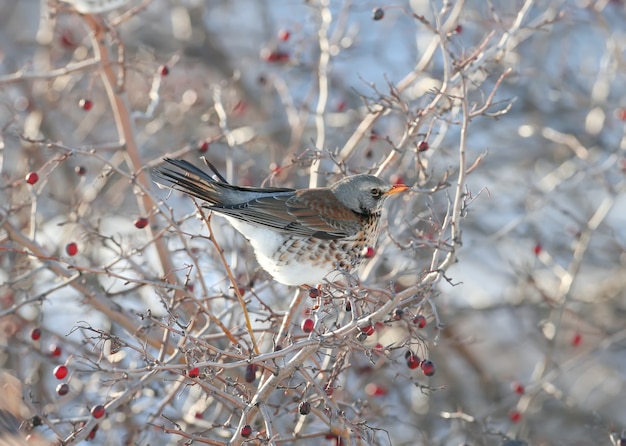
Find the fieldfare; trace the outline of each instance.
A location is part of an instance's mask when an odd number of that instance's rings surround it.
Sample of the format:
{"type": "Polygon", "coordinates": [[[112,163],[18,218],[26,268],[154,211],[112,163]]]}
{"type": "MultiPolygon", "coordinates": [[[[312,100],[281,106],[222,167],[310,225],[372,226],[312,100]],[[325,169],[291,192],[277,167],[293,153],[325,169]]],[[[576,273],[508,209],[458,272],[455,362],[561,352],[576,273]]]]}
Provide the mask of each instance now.
{"type": "Polygon", "coordinates": [[[363,260],[365,252],[373,247],[378,237],[382,206],[387,196],[408,190],[408,186],[401,184],[392,185],[372,175],[363,174],[348,176],[326,188],[305,189],[241,187],[229,184],[215,169],[211,164],[207,163],[218,178],[214,179],[208,174],[185,160],[165,158],[165,162],[177,168],[161,167],[156,174],[170,183],[169,187],[208,203],[204,207],[225,217],[252,245],[259,263],[275,280],[285,285],[298,286],[304,285],[311,286],[338,279],[338,274],[351,271],[363,260]]]}

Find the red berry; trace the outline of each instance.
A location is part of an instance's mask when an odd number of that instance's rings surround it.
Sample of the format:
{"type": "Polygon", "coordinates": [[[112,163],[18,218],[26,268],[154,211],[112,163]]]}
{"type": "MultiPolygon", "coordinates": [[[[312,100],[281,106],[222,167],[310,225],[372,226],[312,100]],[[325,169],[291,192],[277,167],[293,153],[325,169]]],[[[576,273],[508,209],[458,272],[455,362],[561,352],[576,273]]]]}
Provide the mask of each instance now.
{"type": "Polygon", "coordinates": [[[287,41],[290,37],[290,32],[287,30],[283,29],[278,32],[278,38],[282,41],[287,41]]]}
{"type": "Polygon", "coordinates": [[[61,383],[56,386],[56,391],[59,396],[63,396],[69,393],[69,385],[66,383],[61,383]]]}
{"type": "Polygon", "coordinates": [[[99,427],[97,424],[90,432],[87,437],[87,440],[91,440],[95,438],[96,433],[99,427]]]}
{"type": "Polygon", "coordinates": [[[533,249],[534,255],[537,256],[542,252],[542,245],[540,243],[536,243],[536,244],[533,249]]]}
{"type": "Polygon", "coordinates": [[[279,164],[275,163],[271,163],[269,167],[270,167],[270,171],[275,175],[281,174],[280,173],[282,168],[279,164]]]}
{"type": "Polygon", "coordinates": [[[247,108],[247,102],[245,101],[238,101],[233,108],[233,113],[238,116],[242,115],[246,112],[247,108]]]}
{"type": "Polygon", "coordinates": [[[88,111],[92,109],[93,104],[91,100],[82,98],[84,99],[82,99],[79,100],[79,106],[86,111],[88,111]]]}
{"type": "Polygon", "coordinates": [[[345,110],[346,106],[346,105],[345,101],[340,101],[337,106],[337,111],[339,112],[343,112],[345,110]]]}
{"type": "Polygon", "coordinates": [[[615,111],[615,117],[620,120],[622,121],[626,121],[626,108],[620,108],[615,111]]]}
{"type": "Polygon", "coordinates": [[[50,356],[57,357],[61,356],[62,352],[62,350],[59,345],[53,344],[49,347],[50,356]]]}
{"type": "Polygon", "coordinates": [[[319,298],[320,294],[321,296],[321,292],[319,289],[315,288],[310,288],[309,291],[309,297],[315,299],[319,298]]]}
{"type": "Polygon", "coordinates": [[[97,405],[93,407],[92,408],[90,412],[93,417],[97,419],[102,418],[105,414],[106,413],[105,408],[103,405],[97,405]]]}
{"type": "Polygon", "coordinates": [[[325,392],[328,396],[332,396],[333,392],[334,394],[334,389],[329,382],[324,388],[325,392]]]}
{"type": "Polygon", "coordinates": [[[41,336],[42,333],[40,328],[34,328],[31,332],[31,339],[34,340],[39,340],[41,336]]]}
{"type": "Polygon", "coordinates": [[[144,217],[139,217],[134,223],[135,227],[139,229],[141,229],[145,228],[148,224],[148,219],[144,217]]]}
{"type": "Polygon", "coordinates": [[[387,389],[384,387],[377,384],[372,383],[368,383],[365,388],[365,391],[367,395],[372,396],[382,396],[387,394],[387,389]]]}
{"type": "Polygon", "coordinates": [[[189,369],[188,376],[191,378],[198,378],[199,374],[199,370],[198,367],[195,367],[190,370],[189,369]]]}
{"type": "Polygon", "coordinates": [[[160,75],[163,76],[167,76],[169,73],[169,68],[165,65],[161,65],[158,70],[160,75]]]}
{"type": "Polygon", "coordinates": [[[421,329],[425,327],[427,325],[427,321],[425,317],[422,315],[418,315],[413,319],[413,323],[418,326],[417,327],[421,329]]]}
{"type": "Polygon", "coordinates": [[[368,259],[373,257],[374,256],[376,252],[374,248],[370,246],[366,246],[362,249],[361,254],[361,256],[368,259]]]}
{"type": "Polygon", "coordinates": [[[390,178],[390,183],[394,185],[404,185],[404,180],[402,176],[398,174],[392,174],[390,178]]]}
{"type": "Polygon", "coordinates": [[[34,172],[30,172],[26,175],[25,180],[28,184],[33,185],[38,182],[39,178],[39,177],[38,173],[33,171],[34,172]]]}
{"type": "Polygon", "coordinates": [[[298,408],[300,414],[302,415],[306,415],[310,413],[311,407],[310,403],[307,401],[301,401],[298,408]]]}
{"type": "Polygon", "coordinates": [[[314,322],[312,319],[308,318],[302,321],[301,326],[302,331],[306,332],[304,333],[309,333],[313,331],[314,327],[314,322]]]}
{"type": "Polygon", "coordinates": [[[72,49],[76,47],[76,45],[74,37],[72,33],[69,29],[64,29],[61,33],[59,40],[62,46],[67,49],[72,49]]]}
{"type": "Polygon", "coordinates": [[[524,386],[520,383],[516,381],[515,380],[512,384],[511,382],[511,387],[514,392],[521,395],[522,394],[524,394],[525,390],[524,386]]]}
{"type": "Polygon", "coordinates": [[[419,367],[420,363],[420,358],[416,355],[411,352],[407,352],[406,358],[407,364],[407,366],[411,369],[415,369],[419,367]]]}
{"type": "Polygon", "coordinates": [[[65,248],[66,252],[69,256],[75,256],[78,252],[78,247],[76,243],[75,242],[71,242],[67,244],[65,248]]]}
{"type": "Polygon", "coordinates": [[[512,422],[515,423],[519,422],[521,420],[522,416],[520,412],[516,410],[512,410],[509,414],[509,417],[512,422]]]}
{"type": "Polygon", "coordinates": [[[272,50],[268,48],[263,48],[260,55],[263,60],[267,62],[285,62],[289,60],[289,53],[277,50],[272,50]]]}
{"type": "Polygon", "coordinates": [[[421,365],[422,372],[427,376],[431,376],[434,375],[436,369],[435,366],[433,362],[429,360],[424,360],[421,365]]]}
{"type": "Polygon", "coordinates": [[[258,368],[259,367],[255,364],[249,364],[246,366],[245,373],[245,378],[246,382],[251,383],[255,381],[258,368]]]}
{"type": "Polygon", "coordinates": [[[576,347],[580,345],[582,341],[582,337],[581,333],[577,332],[576,332],[571,341],[572,346],[576,347]]]}
{"type": "Polygon", "coordinates": [[[87,170],[86,169],[84,166],[76,166],[74,170],[77,175],[81,176],[85,175],[87,170]]]}
{"type": "Polygon", "coordinates": [[[369,325],[369,326],[361,328],[361,332],[365,333],[368,337],[374,334],[375,330],[375,329],[373,325],[369,325]]]}
{"type": "Polygon", "coordinates": [[[429,148],[429,144],[427,141],[423,140],[418,145],[418,151],[421,152],[427,151],[429,148]]]}
{"type": "Polygon", "coordinates": [[[60,380],[65,378],[67,376],[68,372],[68,368],[64,365],[58,365],[54,370],[53,372],[55,377],[60,380]]]}
{"type": "Polygon", "coordinates": [[[248,438],[252,433],[252,429],[250,425],[244,425],[241,430],[241,436],[245,438],[248,438]]]}
{"type": "Polygon", "coordinates": [[[203,153],[208,151],[209,149],[209,142],[205,140],[202,140],[198,145],[198,151],[199,151],[203,153]]]}
{"type": "Polygon", "coordinates": [[[372,19],[376,21],[380,20],[384,18],[384,12],[382,8],[375,8],[372,13],[372,19]]]}
{"type": "Polygon", "coordinates": [[[463,29],[462,25],[458,24],[460,25],[457,25],[455,29],[455,33],[459,34],[461,33],[463,29]]]}

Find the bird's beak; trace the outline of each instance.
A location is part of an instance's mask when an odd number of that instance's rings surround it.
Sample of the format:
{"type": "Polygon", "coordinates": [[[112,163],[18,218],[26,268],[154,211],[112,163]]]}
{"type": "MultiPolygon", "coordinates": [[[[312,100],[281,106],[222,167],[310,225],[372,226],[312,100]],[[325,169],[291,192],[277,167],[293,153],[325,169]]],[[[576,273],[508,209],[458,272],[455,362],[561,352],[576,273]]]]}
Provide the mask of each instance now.
{"type": "Polygon", "coordinates": [[[406,191],[406,190],[410,189],[410,187],[406,185],[402,184],[395,184],[397,185],[393,185],[392,188],[384,195],[390,195],[406,191]]]}

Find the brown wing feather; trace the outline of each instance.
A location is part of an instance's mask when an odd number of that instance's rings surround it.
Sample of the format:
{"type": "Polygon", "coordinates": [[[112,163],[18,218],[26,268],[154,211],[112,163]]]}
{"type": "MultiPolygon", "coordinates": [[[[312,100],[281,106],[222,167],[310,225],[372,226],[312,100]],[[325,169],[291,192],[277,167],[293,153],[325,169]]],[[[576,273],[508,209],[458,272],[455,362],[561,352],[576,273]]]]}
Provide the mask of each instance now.
{"type": "Polygon", "coordinates": [[[330,190],[319,189],[315,190],[300,190],[293,194],[276,194],[260,197],[240,205],[223,207],[218,206],[210,207],[216,211],[252,223],[260,224],[277,230],[308,237],[310,236],[325,239],[338,239],[352,236],[358,233],[360,226],[360,216],[342,205],[335,197],[330,190]]]}

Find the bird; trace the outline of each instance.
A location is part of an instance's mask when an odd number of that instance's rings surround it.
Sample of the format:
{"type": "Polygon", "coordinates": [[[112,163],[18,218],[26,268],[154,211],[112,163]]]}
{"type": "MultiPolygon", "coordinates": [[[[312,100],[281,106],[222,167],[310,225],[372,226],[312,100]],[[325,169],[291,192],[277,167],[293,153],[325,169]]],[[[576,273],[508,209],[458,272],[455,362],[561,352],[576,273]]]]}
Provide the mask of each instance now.
{"type": "Polygon", "coordinates": [[[186,160],[163,158],[167,164],[156,169],[156,176],[167,183],[156,183],[183,193],[205,202],[202,207],[221,215],[250,242],[253,248],[259,265],[278,282],[290,286],[313,287],[340,280],[342,274],[352,273],[373,248],[379,235],[382,205],[389,196],[406,191],[410,188],[403,184],[390,184],[373,175],[361,174],[347,176],[326,188],[296,189],[277,187],[243,187],[229,184],[209,161],[203,160],[215,174],[215,178],[186,160]]]}
{"type": "Polygon", "coordinates": [[[22,382],[14,376],[6,371],[0,369],[0,391],[2,395],[0,398],[0,446],[42,446],[51,444],[42,437],[36,434],[27,432],[27,427],[32,427],[32,420],[28,422],[23,421],[30,417],[30,411],[24,403],[23,398],[22,382]]]}

